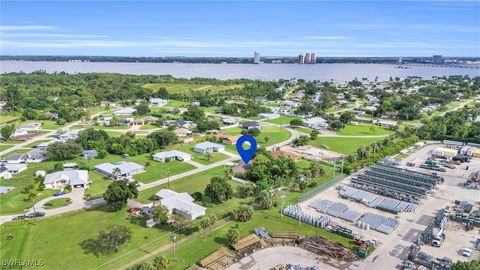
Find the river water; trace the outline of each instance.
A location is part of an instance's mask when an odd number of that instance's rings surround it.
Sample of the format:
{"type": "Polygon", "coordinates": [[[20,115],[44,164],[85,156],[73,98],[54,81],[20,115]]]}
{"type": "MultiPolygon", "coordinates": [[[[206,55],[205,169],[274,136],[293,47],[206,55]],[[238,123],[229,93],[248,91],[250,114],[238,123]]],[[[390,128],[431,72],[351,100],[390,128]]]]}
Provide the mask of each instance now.
{"type": "Polygon", "coordinates": [[[318,64],[310,65],[288,64],[262,64],[258,65],[248,64],[200,64],[178,63],[121,63],[99,62],[64,62],[34,61],[0,61],[0,73],[22,71],[28,73],[39,70],[44,70],[49,73],[62,71],[70,73],[110,72],[114,73],[131,74],[171,75],[175,77],[189,78],[194,77],[202,77],[222,79],[237,79],[242,78],[266,80],[289,79],[293,78],[309,80],[319,80],[324,81],[333,80],[339,82],[352,80],[356,78],[360,79],[365,77],[373,80],[378,76],[378,80],[387,80],[392,77],[420,76],[427,79],[433,76],[465,75],[474,76],[480,76],[480,69],[446,67],[414,66],[404,69],[392,64],[318,64]]]}

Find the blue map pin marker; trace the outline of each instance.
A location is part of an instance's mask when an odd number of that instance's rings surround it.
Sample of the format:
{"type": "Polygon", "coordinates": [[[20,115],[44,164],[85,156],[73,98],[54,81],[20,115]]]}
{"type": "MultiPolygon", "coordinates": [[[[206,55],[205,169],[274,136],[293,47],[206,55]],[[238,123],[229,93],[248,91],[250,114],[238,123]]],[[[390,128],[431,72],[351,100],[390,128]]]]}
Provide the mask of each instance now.
{"type": "Polygon", "coordinates": [[[236,148],[238,152],[245,164],[248,164],[249,162],[253,157],[256,151],[257,145],[255,138],[251,136],[247,135],[243,135],[237,140],[236,144],[236,148]],[[249,142],[250,144],[250,148],[246,150],[242,147],[244,142],[249,142]]]}

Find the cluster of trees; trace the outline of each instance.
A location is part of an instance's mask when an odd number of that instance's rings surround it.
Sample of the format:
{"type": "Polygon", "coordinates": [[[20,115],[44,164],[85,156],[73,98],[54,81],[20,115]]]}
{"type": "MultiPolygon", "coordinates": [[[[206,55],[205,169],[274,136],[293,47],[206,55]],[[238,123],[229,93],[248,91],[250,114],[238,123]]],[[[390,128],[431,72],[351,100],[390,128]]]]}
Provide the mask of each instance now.
{"type": "Polygon", "coordinates": [[[7,140],[12,136],[15,131],[15,125],[13,124],[6,124],[8,125],[4,125],[0,130],[0,134],[1,136],[4,140],[7,140]]]}
{"type": "Polygon", "coordinates": [[[233,190],[231,186],[224,177],[213,177],[207,185],[205,189],[204,194],[210,199],[212,203],[219,204],[224,202],[232,198],[233,196],[233,190]]]}
{"type": "Polygon", "coordinates": [[[130,270],[166,270],[170,264],[171,262],[168,258],[163,255],[162,255],[154,257],[152,263],[145,263],[137,264],[127,269],[130,270]]]}
{"type": "Polygon", "coordinates": [[[122,245],[130,241],[132,237],[132,233],[130,229],[126,226],[113,224],[104,229],[99,232],[98,236],[94,239],[89,239],[85,240],[80,243],[81,247],[88,253],[92,253],[96,255],[102,254],[105,255],[116,253],[119,251],[122,245]]]}
{"type": "Polygon", "coordinates": [[[190,105],[187,109],[183,114],[183,119],[188,121],[192,121],[196,123],[197,124],[197,128],[196,128],[198,131],[203,132],[209,130],[219,129],[220,125],[218,121],[213,120],[206,117],[205,113],[200,107],[196,106],[190,105]]]}
{"type": "Polygon", "coordinates": [[[110,209],[114,211],[118,211],[124,208],[127,204],[128,199],[138,198],[138,191],[137,187],[138,183],[134,181],[132,183],[126,179],[121,180],[113,181],[107,188],[107,189],[103,195],[103,197],[110,209]]]}
{"type": "Polygon", "coordinates": [[[256,184],[257,190],[265,190],[274,187],[287,186],[289,182],[290,182],[298,176],[299,170],[294,160],[290,158],[281,157],[277,158],[273,158],[269,152],[263,151],[258,152],[251,162],[252,166],[252,169],[247,171],[245,175],[246,179],[256,184]]]}
{"type": "Polygon", "coordinates": [[[480,143],[480,123],[473,121],[480,116],[480,106],[477,106],[473,108],[467,108],[447,113],[443,116],[434,117],[431,121],[426,122],[417,132],[418,136],[423,139],[431,139],[442,140],[446,139],[450,140],[467,141],[476,143],[480,143]]]}
{"type": "Polygon", "coordinates": [[[232,115],[235,116],[250,117],[254,117],[258,115],[260,113],[269,113],[272,111],[269,108],[262,106],[262,103],[251,100],[246,100],[245,103],[234,103],[226,104],[222,105],[221,110],[224,114],[232,115]]]}

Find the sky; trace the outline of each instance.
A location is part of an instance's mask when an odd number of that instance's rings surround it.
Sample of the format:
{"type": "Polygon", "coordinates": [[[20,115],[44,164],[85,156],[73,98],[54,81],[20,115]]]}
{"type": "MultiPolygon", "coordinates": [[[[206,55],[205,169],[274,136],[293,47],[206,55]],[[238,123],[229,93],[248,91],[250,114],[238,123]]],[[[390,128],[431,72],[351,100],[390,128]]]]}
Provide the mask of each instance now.
{"type": "Polygon", "coordinates": [[[86,55],[109,56],[189,56],[200,57],[211,56],[220,57],[229,56],[252,57],[254,51],[259,51],[262,56],[295,56],[300,53],[315,52],[317,56],[430,56],[437,53],[446,56],[480,56],[480,1],[461,2],[457,1],[351,1],[173,1],[21,1],[9,1],[1,0],[0,5],[0,55],[86,55]]]}

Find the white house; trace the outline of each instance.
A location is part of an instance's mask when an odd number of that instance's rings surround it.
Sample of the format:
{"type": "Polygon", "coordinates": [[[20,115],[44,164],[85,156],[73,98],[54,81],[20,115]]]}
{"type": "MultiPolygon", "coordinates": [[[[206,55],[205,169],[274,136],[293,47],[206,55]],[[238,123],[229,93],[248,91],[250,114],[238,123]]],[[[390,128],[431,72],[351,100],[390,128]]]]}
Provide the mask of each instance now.
{"type": "Polygon", "coordinates": [[[183,128],[178,128],[174,130],[175,135],[177,135],[179,137],[186,137],[192,135],[193,132],[191,130],[183,128]]]}
{"type": "Polygon", "coordinates": [[[10,173],[6,167],[2,166],[1,168],[0,166],[0,178],[6,179],[10,179],[12,178],[12,174],[10,173]]]}
{"type": "Polygon", "coordinates": [[[187,153],[176,150],[174,150],[170,151],[160,152],[153,155],[153,159],[160,162],[167,162],[173,160],[184,161],[191,160],[191,155],[187,153]]]}
{"type": "Polygon", "coordinates": [[[45,152],[39,149],[33,149],[25,154],[26,156],[26,160],[24,160],[28,163],[37,163],[42,162],[47,159],[45,152]]]}
{"type": "Polygon", "coordinates": [[[7,169],[7,171],[11,174],[17,174],[21,172],[26,170],[27,168],[27,164],[21,163],[17,164],[4,164],[3,167],[7,169]]]}
{"type": "Polygon", "coordinates": [[[123,108],[118,110],[113,113],[116,116],[125,116],[132,115],[136,113],[136,109],[130,108],[123,108]]]}
{"type": "Polygon", "coordinates": [[[222,152],[226,149],[225,148],[223,145],[217,144],[211,142],[205,141],[207,142],[201,142],[194,146],[194,151],[200,153],[205,153],[218,152],[222,152]]]}
{"type": "Polygon", "coordinates": [[[327,121],[324,119],[320,117],[315,117],[307,119],[306,118],[303,122],[303,125],[309,128],[316,129],[320,129],[329,127],[328,126],[327,121]]]}
{"type": "Polygon", "coordinates": [[[97,172],[106,176],[119,179],[120,178],[129,178],[136,174],[144,172],[144,166],[141,165],[133,162],[120,162],[115,164],[109,163],[103,163],[96,166],[95,167],[97,172]],[[119,172],[117,176],[114,176],[117,168],[119,169],[119,172]]]}
{"type": "Polygon", "coordinates": [[[167,105],[168,101],[168,100],[160,98],[150,98],[149,101],[150,105],[153,106],[163,106],[167,105]]]}
{"type": "Polygon", "coordinates": [[[158,198],[161,205],[167,208],[170,213],[175,213],[180,214],[192,220],[193,220],[201,216],[205,215],[206,208],[195,203],[193,198],[187,193],[178,193],[174,191],[167,189],[161,189],[156,195],[158,198]]]}
{"type": "Polygon", "coordinates": [[[276,113],[262,113],[258,114],[259,117],[263,119],[274,119],[280,117],[280,115],[276,113]]]}
{"type": "Polygon", "coordinates": [[[282,101],[281,104],[288,107],[295,108],[299,107],[300,105],[300,103],[295,101],[287,100],[286,101],[282,101]]]}
{"type": "Polygon", "coordinates": [[[69,185],[73,187],[80,187],[87,188],[89,183],[89,178],[87,170],[70,170],[68,171],[60,171],[49,174],[45,176],[44,183],[46,188],[53,189],[60,189],[69,185]]]}
{"type": "Polygon", "coordinates": [[[12,135],[12,137],[15,137],[24,136],[28,134],[28,130],[26,129],[21,128],[17,128],[12,135]]]}
{"type": "Polygon", "coordinates": [[[58,134],[57,137],[58,139],[63,141],[72,140],[76,139],[79,135],[80,132],[84,130],[82,129],[76,129],[74,130],[70,130],[62,134],[58,134]]]}
{"type": "Polygon", "coordinates": [[[30,131],[38,130],[40,129],[42,124],[37,122],[32,122],[30,123],[25,123],[20,125],[19,127],[20,129],[24,129],[30,131]]]}

